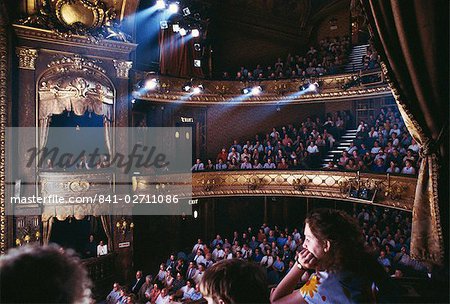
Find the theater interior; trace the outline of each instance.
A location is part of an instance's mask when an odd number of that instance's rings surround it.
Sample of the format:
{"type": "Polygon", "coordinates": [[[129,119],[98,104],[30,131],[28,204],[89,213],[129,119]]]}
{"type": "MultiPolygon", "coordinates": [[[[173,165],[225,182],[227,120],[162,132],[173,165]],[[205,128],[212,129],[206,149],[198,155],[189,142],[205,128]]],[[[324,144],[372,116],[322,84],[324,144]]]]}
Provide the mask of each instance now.
{"type": "Polygon", "coordinates": [[[220,248],[228,239],[231,257],[259,263],[254,248],[269,249],[281,256],[282,269],[268,267],[268,289],[278,285],[293,264],[295,253],[302,249],[305,216],[317,207],[341,210],[353,217],[360,227],[368,249],[400,291],[390,302],[413,303],[449,303],[448,239],[449,189],[448,1],[302,0],[158,0],[8,0],[0,2],[0,255],[15,247],[56,245],[75,251],[92,282],[92,296],[96,302],[119,303],[107,297],[114,283],[129,287],[123,293],[129,303],[207,302],[199,292],[198,297],[179,296],[164,270],[198,281],[187,269],[170,266],[170,254],[187,264],[196,258],[199,238],[206,267],[220,260],[215,249],[220,235],[220,248]],[[153,276],[155,282],[169,290],[166,301],[135,290],[137,271],[153,276]],[[150,148],[145,164],[137,150],[150,148]],[[95,158],[79,157],[83,152],[96,150],[95,158]],[[33,148],[43,154],[29,156],[33,148]]]}

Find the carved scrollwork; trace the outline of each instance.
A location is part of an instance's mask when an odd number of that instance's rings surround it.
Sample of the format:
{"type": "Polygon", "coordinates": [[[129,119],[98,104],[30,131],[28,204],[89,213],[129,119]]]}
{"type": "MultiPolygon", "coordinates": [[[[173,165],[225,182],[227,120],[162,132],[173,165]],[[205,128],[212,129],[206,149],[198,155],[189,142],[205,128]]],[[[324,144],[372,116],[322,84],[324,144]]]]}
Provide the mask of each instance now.
{"type": "Polygon", "coordinates": [[[116,76],[117,78],[128,79],[129,77],[129,72],[132,67],[132,61],[113,60],[114,66],[116,70],[116,76]]]}
{"type": "Polygon", "coordinates": [[[89,182],[85,180],[76,180],[69,182],[68,187],[72,192],[76,192],[77,193],[81,192],[85,192],[89,190],[90,186],[89,182]]]}
{"type": "Polygon", "coordinates": [[[38,50],[24,47],[17,47],[16,49],[16,53],[19,59],[19,67],[20,69],[24,69],[35,70],[36,60],[38,57],[38,50]]]}

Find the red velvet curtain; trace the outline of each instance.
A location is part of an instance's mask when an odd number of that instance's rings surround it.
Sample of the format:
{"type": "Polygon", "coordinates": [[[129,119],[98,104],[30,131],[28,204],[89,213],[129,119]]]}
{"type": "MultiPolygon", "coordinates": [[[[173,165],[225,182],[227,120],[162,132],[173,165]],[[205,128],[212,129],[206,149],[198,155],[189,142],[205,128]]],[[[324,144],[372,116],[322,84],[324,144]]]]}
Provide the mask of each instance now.
{"type": "Polygon", "coordinates": [[[202,53],[194,50],[194,43],[199,43],[199,37],[194,38],[189,35],[181,36],[179,33],[175,32],[174,33],[170,27],[167,29],[161,30],[159,34],[160,58],[160,68],[161,74],[182,77],[188,77],[203,78],[203,72],[201,67],[194,67],[194,59],[200,59],[201,54],[202,53]]]}
{"type": "Polygon", "coordinates": [[[375,46],[381,55],[383,62],[383,68],[405,122],[412,135],[420,143],[422,160],[419,172],[413,214],[413,223],[411,243],[411,257],[437,264],[448,263],[448,226],[449,204],[448,195],[449,191],[448,178],[448,145],[449,105],[448,85],[449,27],[448,22],[449,2],[445,0],[430,1],[416,0],[361,0],[367,15],[375,46]]]}

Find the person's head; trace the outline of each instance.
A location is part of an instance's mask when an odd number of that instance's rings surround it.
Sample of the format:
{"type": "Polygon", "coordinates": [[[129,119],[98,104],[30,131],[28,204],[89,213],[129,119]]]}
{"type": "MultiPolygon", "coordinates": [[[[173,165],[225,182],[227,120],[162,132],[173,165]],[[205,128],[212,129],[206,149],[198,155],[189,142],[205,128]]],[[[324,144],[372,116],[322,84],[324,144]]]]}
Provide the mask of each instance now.
{"type": "Polygon", "coordinates": [[[8,253],[0,258],[0,279],[1,285],[0,302],[5,303],[63,303],[88,302],[90,297],[90,290],[91,284],[86,270],[83,266],[80,260],[73,251],[69,249],[64,251],[58,246],[53,245],[49,246],[24,246],[19,248],[11,249],[8,253]],[[24,293],[23,284],[24,280],[31,282],[24,293]]]}
{"type": "Polygon", "coordinates": [[[303,245],[304,248],[308,249],[316,258],[320,267],[331,270],[348,269],[352,269],[353,257],[357,258],[364,250],[364,240],[359,228],[354,219],[342,211],[329,209],[316,209],[309,213],[305,221],[305,239],[303,245]]]}
{"type": "Polygon", "coordinates": [[[91,243],[94,242],[94,235],[90,234],[92,235],[89,235],[89,240],[91,243]]]}
{"type": "Polygon", "coordinates": [[[168,295],[168,289],[167,288],[163,288],[161,291],[161,296],[164,297],[168,295]]]}
{"type": "Polygon", "coordinates": [[[115,282],[113,285],[113,290],[116,292],[118,292],[120,288],[120,287],[119,283],[115,282]]]}
{"type": "Polygon", "coordinates": [[[205,273],[200,284],[200,290],[204,296],[208,303],[218,303],[222,304],[235,303],[267,303],[269,299],[267,284],[266,272],[258,265],[239,259],[233,259],[229,260],[224,260],[217,263],[210,267],[205,273]]]}
{"type": "MultiPolygon", "coordinates": [[[[136,279],[140,279],[142,276],[142,271],[140,270],[139,269],[136,273],[136,279]]],[[[164,266],[164,264],[161,264],[161,266],[164,266]]]]}

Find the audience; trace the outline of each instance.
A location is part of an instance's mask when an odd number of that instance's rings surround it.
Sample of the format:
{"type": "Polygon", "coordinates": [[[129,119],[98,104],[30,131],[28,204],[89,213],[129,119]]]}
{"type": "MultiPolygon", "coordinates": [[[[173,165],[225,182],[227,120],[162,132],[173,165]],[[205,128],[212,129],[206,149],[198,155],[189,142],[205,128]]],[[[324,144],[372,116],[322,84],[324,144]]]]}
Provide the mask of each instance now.
{"type": "MultiPolygon", "coordinates": [[[[294,55],[288,54],[284,61],[280,56],[273,65],[263,68],[259,63],[252,71],[243,66],[235,74],[234,80],[243,81],[263,80],[268,79],[298,78],[303,79],[310,77],[320,76],[328,74],[335,74],[342,72],[344,64],[347,58],[347,55],[350,50],[350,39],[347,35],[343,37],[326,38],[320,41],[317,47],[311,46],[305,55],[294,55]]],[[[223,72],[223,79],[227,80],[231,79],[228,72],[223,72]]],[[[368,56],[371,57],[372,53],[368,56]]]]}

